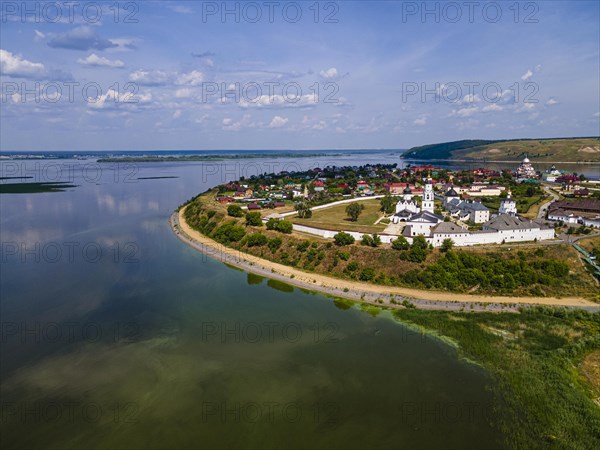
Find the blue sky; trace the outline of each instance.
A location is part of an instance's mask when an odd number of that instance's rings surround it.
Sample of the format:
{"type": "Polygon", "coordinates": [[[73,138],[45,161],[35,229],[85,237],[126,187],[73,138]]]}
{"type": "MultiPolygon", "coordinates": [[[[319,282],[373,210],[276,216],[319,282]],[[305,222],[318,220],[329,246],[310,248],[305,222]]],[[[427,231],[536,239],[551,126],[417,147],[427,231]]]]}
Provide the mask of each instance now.
{"type": "Polygon", "coordinates": [[[223,2],[166,1],[146,2],[80,2],[78,7],[54,2],[27,3],[3,1],[0,34],[2,95],[0,144],[2,151],[65,150],[409,148],[416,145],[471,138],[501,138],[590,136],[600,134],[600,2],[474,2],[471,7],[465,2],[313,2],[228,2],[226,7],[235,13],[223,16],[223,2]]]}

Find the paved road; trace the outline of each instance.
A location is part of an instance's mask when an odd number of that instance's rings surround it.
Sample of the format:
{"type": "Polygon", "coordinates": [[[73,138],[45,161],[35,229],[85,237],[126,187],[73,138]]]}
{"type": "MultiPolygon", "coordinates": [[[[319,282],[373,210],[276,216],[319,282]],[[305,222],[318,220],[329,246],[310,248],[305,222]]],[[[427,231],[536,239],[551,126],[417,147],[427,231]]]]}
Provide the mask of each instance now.
{"type": "Polygon", "coordinates": [[[537,218],[540,219],[544,218],[548,208],[551,203],[560,199],[560,197],[552,190],[547,186],[543,185],[543,188],[546,193],[552,196],[551,200],[543,204],[539,209],[538,213],[537,218]]]}

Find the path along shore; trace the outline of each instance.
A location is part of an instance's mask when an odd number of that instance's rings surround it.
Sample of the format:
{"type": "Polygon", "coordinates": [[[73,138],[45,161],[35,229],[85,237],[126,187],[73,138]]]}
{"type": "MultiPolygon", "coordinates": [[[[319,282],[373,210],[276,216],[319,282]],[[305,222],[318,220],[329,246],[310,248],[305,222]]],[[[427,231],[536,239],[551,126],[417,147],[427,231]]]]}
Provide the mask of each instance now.
{"type": "Polygon", "coordinates": [[[184,219],[185,206],[170,216],[170,225],[177,237],[184,242],[205,255],[221,262],[270,279],[281,281],[306,290],[315,291],[336,297],[345,298],[369,304],[391,308],[404,308],[401,304],[403,300],[408,300],[420,309],[480,311],[517,311],[518,308],[537,305],[556,306],[585,309],[591,311],[600,311],[600,305],[580,297],[565,297],[561,298],[543,297],[513,297],[491,296],[461,294],[428,290],[422,290],[390,286],[383,286],[340,279],[315,273],[311,273],[263,259],[247,253],[227,247],[203,235],[189,226],[184,219]]]}

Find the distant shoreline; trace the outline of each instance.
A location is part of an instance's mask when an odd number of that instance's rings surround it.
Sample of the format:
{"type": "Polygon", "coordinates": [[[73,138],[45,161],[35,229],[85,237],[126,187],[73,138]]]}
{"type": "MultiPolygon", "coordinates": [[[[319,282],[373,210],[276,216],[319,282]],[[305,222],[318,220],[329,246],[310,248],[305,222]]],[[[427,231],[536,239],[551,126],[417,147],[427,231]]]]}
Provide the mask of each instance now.
{"type": "Polygon", "coordinates": [[[224,246],[194,230],[185,222],[184,213],[186,206],[172,214],[169,221],[172,230],[179,239],[209,257],[216,260],[254,274],[286,283],[302,289],[319,292],[330,296],[343,298],[380,307],[399,309],[403,300],[407,300],[420,309],[443,310],[460,310],[498,312],[517,311],[519,307],[542,305],[547,306],[560,306],[572,308],[584,308],[590,310],[600,310],[600,305],[580,297],[555,298],[539,297],[510,297],[471,295],[446,292],[430,291],[407,288],[382,286],[335,278],[320,274],[307,272],[267,260],[224,246]]]}

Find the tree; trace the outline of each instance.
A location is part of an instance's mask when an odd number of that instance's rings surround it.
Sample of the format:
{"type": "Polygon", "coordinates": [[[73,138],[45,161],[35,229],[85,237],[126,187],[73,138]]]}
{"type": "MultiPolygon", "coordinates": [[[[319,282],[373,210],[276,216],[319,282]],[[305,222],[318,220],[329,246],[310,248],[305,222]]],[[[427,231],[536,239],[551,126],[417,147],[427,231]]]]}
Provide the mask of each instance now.
{"type": "Polygon", "coordinates": [[[393,241],[392,242],[392,248],[396,250],[408,250],[410,247],[410,245],[404,236],[399,236],[398,238],[393,241]]]}
{"type": "Polygon", "coordinates": [[[381,245],[382,242],[380,237],[376,234],[373,234],[372,238],[373,240],[373,247],[377,247],[381,245]]]}
{"type": "Polygon", "coordinates": [[[243,227],[235,225],[235,222],[229,222],[220,226],[214,233],[213,238],[219,242],[224,243],[237,242],[241,240],[245,235],[245,231],[243,227]]]}
{"type": "Polygon", "coordinates": [[[334,238],[336,245],[341,246],[354,244],[355,240],[353,236],[347,233],[343,232],[338,232],[334,237],[334,238]]]}
{"type": "Polygon", "coordinates": [[[396,203],[392,196],[388,193],[385,196],[379,200],[381,205],[380,211],[385,212],[383,213],[389,214],[393,213],[395,210],[395,203],[396,203]]]}
{"type": "Polygon", "coordinates": [[[454,242],[452,239],[448,238],[446,240],[445,238],[440,249],[442,252],[446,252],[450,251],[453,247],[454,246],[454,242]]]}
{"type": "Polygon", "coordinates": [[[295,208],[298,213],[298,217],[301,218],[311,218],[312,216],[312,211],[308,202],[300,202],[296,203],[295,208]]]}
{"type": "Polygon", "coordinates": [[[267,230],[277,230],[278,225],[280,220],[272,217],[266,222],[266,226],[267,230]]]}
{"type": "Polygon", "coordinates": [[[410,261],[419,263],[424,262],[427,256],[429,248],[429,245],[423,236],[420,235],[413,238],[413,242],[408,253],[407,258],[410,261]]]}
{"type": "Polygon", "coordinates": [[[242,208],[238,205],[233,204],[228,206],[227,211],[228,215],[232,217],[242,217],[244,214],[242,208]]]}
{"type": "Polygon", "coordinates": [[[358,218],[364,209],[364,205],[357,203],[351,203],[345,208],[346,214],[347,214],[351,221],[355,222],[359,219],[358,218]]]}
{"type": "Polygon", "coordinates": [[[246,225],[249,226],[262,226],[262,218],[260,213],[258,212],[250,212],[246,214],[246,225]]]}
{"type": "Polygon", "coordinates": [[[277,231],[278,231],[285,234],[291,234],[293,230],[293,226],[292,222],[284,220],[280,220],[277,227],[277,231]]]}

